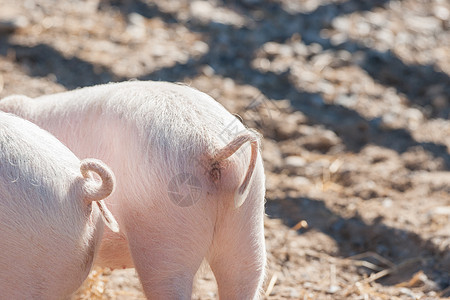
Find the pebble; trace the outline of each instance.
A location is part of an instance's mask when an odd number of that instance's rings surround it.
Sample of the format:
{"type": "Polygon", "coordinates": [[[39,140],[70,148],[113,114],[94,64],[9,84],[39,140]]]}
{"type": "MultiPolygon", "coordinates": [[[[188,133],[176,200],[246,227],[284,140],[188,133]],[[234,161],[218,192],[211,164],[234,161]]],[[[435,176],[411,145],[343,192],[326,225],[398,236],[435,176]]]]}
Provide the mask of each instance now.
{"type": "Polygon", "coordinates": [[[384,198],[382,202],[383,207],[388,208],[392,207],[393,203],[392,199],[390,198],[384,198]]]}
{"type": "Polygon", "coordinates": [[[434,15],[439,19],[443,21],[447,21],[449,19],[450,15],[450,11],[446,7],[438,5],[436,5],[435,7],[434,5],[433,11],[434,15]]]}
{"type": "Polygon", "coordinates": [[[310,181],[307,177],[299,176],[297,176],[292,178],[292,184],[298,187],[299,186],[308,186],[312,185],[311,179],[310,181]]]}
{"type": "Polygon", "coordinates": [[[357,103],[357,98],[355,94],[341,94],[335,99],[335,103],[346,107],[351,107],[357,103]]]}
{"type": "Polygon", "coordinates": [[[289,156],[285,158],[285,167],[294,169],[304,167],[307,163],[305,159],[299,156],[289,156]]]}
{"type": "Polygon", "coordinates": [[[19,17],[4,19],[0,19],[0,35],[3,34],[9,34],[17,30],[18,29],[26,27],[29,23],[28,19],[25,17],[17,16],[19,17]]]}
{"type": "Polygon", "coordinates": [[[327,292],[331,294],[335,294],[337,292],[341,290],[341,287],[340,287],[336,285],[331,285],[328,290],[327,292]]]}
{"type": "Polygon", "coordinates": [[[212,4],[208,1],[193,1],[190,5],[190,12],[193,17],[202,20],[209,20],[211,16],[214,11],[214,8],[212,4]]]}

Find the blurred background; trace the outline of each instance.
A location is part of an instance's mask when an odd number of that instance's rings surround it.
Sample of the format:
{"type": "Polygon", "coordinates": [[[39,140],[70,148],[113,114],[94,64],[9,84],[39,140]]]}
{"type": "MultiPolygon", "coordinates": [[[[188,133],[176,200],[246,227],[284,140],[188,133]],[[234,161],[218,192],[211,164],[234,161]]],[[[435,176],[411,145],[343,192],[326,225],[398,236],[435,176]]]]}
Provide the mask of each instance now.
{"type": "MultiPolygon", "coordinates": [[[[32,97],[111,81],[140,80],[162,80],[183,82],[207,93],[264,135],[263,150],[267,180],[266,239],[269,261],[264,291],[266,299],[436,299],[450,296],[450,12],[450,2],[446,0],[245,0],[238,1],[136,0],[88,0],[82,1],[26,0],[16,1],[0,0],[0,98],[15,93],[32,97]]],[[[73,299],[144,299],[134,270],[110,270],[96,268],[73,299]]],[[[193,299],[216,299],[217,295],[213,276],[207,272],[199,275],[193,299]]]]}

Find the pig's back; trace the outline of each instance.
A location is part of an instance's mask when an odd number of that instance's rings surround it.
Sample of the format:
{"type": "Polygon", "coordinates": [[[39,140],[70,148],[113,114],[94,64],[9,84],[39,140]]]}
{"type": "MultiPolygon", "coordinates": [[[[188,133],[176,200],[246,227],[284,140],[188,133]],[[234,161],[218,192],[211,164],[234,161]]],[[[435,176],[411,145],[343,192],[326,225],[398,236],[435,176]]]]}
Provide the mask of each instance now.
{"type": "Polygon", "coordinates": [[[18,205],[27,205],[34,208],[45,207],[48,203],[35,203],[35,201],[51,201],[55,199],[65,199],[65,193],[70,189],[70,185],[79,173],[79,160],[72,152],[53,136],[30,122],[0,111],[0,181],[3,186],[2,192],[10,192],[11,196],[22,200],[14,202],[18,205]],[[27,203],[19,202],[34,201],[27,203]]]}
{"type": "Polygon", "coordinates": [[[68,92],[36,98],[36,110],[38,115],[49,114],[48,122],[56,121],[50,126],[57,137],[64,141],[81,158],[94,155],[112,165],[117,164],[118,155],[124,160],[130,160],[125,155],[133,154],[134,158],[143,158],[142,164],[150,163],[152,168],[159,168],[158,174],[169,173],[189,172],[198,167],[199,161],[203,161],[205,157],[211,157],[214,152],[228,143],[240,131],[245,130],[244,126],[221,105],[206,94],[187,86],[165,82],[131,81],[132,82],[113,83],[80,89],[68,92]],[[74,141],[74,134],[87,139],[86,143],[80,140],[74,141]],[[105,151],[100,148],[110,148],[105,151]]]}

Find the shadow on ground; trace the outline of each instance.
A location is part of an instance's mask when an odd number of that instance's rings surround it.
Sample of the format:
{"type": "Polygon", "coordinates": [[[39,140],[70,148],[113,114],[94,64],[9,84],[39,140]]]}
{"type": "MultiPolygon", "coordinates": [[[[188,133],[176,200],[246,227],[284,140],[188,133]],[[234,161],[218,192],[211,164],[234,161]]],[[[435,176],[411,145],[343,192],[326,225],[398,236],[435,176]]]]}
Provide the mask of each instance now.
{"type": "Polygon", "coordinates": [[[303,198],[294,199],[289,198],[285,199],[268,200],[266,212],[270,218],[277,218],[282,219],[285,225],[291,228],[300,220],[307,220],[310,230],[317,230],[326,234],[335,240],[339,248],[338,256],[347,257],[370,251],[374,252],[388,259],[397,264],[410,260],[415,260],[412,264],[400,269],[389,276],[380,280],[382,284],[392,285],[409,280],[417,272],[421,270],[438,285],[438,289],[444,289],[450,286],[450,275],[447,271],[450,267],[450,257],[438,249],[430,241],[424,240],[416,234],[408,231],[387,226],[379,218],[370,224],[366,223],[357,215],[351,218],[344,218],[328,208],[323,201],[317,199],[303,198]]]}

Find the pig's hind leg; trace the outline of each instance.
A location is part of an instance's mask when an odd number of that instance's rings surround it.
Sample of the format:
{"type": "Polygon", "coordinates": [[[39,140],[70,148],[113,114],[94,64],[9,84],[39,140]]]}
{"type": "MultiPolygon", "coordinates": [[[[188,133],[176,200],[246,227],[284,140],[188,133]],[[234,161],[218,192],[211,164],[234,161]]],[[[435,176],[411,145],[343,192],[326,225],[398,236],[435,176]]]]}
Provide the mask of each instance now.
{"type": "Polygon", "coordinates": [[[191,299],[192,288],[194,276],[201,264],[212,242],[216,207],[210,207],[202,200],[190,207],[181,207],[170,205],[160,205],[154,206],[149,210],[142,208],[134,211],[132,218],[124,218],[127,223],[126,228],[128,241],[135,266],[147,298],[152,299],[191,299]]]}
{"type": "Polygon", "coordinates": [[[240,208],[236,209],[228,207],[223,210],[220,214],[217,222],[212,246],[207,257],[218,284],[220,299],[246,299],[259,299],[261,292],[261,287],[265,276],[266,255],[265,251],[263,222],[264,214],[263,201],[260,196],[250,192],[249,196],[240,208]]]}

